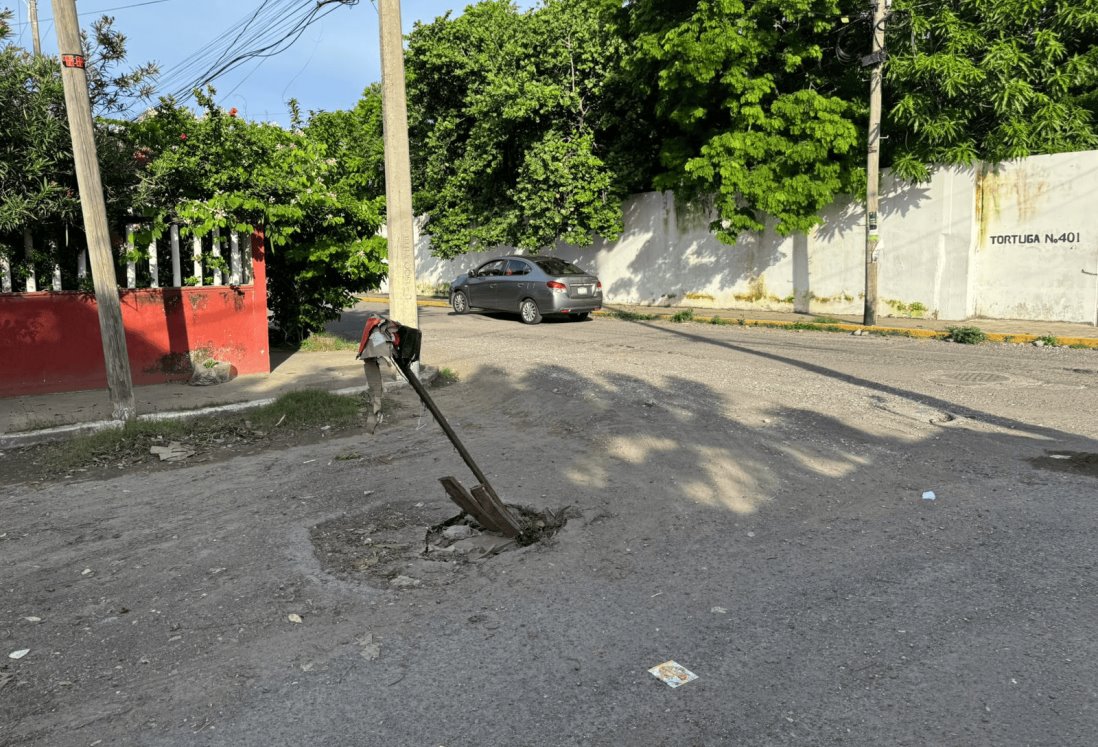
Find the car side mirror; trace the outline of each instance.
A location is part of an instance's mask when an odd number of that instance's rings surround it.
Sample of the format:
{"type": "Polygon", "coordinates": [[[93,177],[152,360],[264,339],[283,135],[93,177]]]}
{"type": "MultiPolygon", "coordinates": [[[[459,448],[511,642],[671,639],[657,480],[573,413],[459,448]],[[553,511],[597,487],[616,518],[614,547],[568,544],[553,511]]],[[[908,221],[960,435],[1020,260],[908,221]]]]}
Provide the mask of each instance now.
{"type": "Polygon", "coordinates": [[[469,278],[473,278],[477,277],[477,273],[476,270],[470,270],[467,274],[469,278]]]}

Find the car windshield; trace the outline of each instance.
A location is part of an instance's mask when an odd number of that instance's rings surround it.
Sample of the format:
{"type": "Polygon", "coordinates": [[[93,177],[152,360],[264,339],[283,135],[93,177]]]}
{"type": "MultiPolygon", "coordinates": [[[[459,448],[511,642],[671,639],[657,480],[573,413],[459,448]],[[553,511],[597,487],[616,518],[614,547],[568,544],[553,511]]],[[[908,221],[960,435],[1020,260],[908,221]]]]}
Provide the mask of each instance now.
{"type": "Polygon", "coordinates": [[[582,275],[586,273],[576,266],[555,257],[539,258],[531,260],[539,266],[546,274],[555,276],[566,275],[582,275]]]}

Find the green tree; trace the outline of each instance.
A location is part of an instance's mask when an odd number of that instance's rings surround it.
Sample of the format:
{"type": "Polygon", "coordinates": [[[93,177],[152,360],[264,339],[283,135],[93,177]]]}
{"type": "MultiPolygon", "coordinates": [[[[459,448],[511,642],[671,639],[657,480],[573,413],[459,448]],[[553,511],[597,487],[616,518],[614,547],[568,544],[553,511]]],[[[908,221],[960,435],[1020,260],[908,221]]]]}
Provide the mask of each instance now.
{"type": "Polygon", "coordinates": [[[926,179],[933,164],[970,164],[977,160],[997,162],[1038,154],[1098,148],[1098,135],[1093,114],[1098,91],[1098,0],[949,0],[933,3],[896,0],[889,43],[893,55],[886,68],[886,96],[893,102],[886,120],[891,163],[898,175],[913,179],[926,179]]]}
{"type": "MultiPolygon", "coordinates": [[[[149,160],[136,205],[159,233],[175,219],[183,224],[184,232],[204,237],[216,229],[246,233],[262,227],[269,243],[268,274],[271,306],[278,326],[289,339],[298,340],[319,329],[353,302],[353,291],[374,287],[385,274],[385,241],[376,235],[382,221],[383,198],[375,193],[381,178],[363,173],[365,161],[346,163],[328,153],[346,154],[356,146],[351,139],[368,131],[368,127],[346,122],[344,115],[317,115],[317,129],[324,137],[311,137],[309,128],[284,129],[272,124],[248,122],[214,105],[213,91],[196,93],[204,115],[198,116],[165,99],[155,111],[131,128],[131,136],[149,160]]],[[[371,143],[359,141],[365,150],[371,150],[371,143]]]]}
{"type": "MultiPolygon", "coordinates": [[[[79,236],[81,230],[78,194],[60,70],[55,57],[37,57],[10,42],[9,13],[0,14],[0,210],[0,249],[13,258],[21,256],[25,235],[36,245],[35,255],[28,263],[16,264],[16,274],[24,274],[36,263],[39,271],[46,271],[59,260],[66,275],[74,274],[68,257],[48,256],[44,250],[47,240],[63,248],[66,226],[79,236]]],[[[104,17],[95,22],[87,38],[89,87],[94,109],[103,114],[122,113],[149,93],[157,68],[152,63],[124,71],[126,38],[114,29],[112,18],[104,17]]],[[[130,206],[137,175],[132,150],[125,138],[124,124],[101,119],[96,122],[96,138],[108,214],[117,230],[130,206]]]]}
{"type": "Polygon", "coordinates": [[[857,192],[865,179],[861,169],[865,109],[860,72],[837,59],[830,47],[846,16],[864,5],[846,0],[708,0],[686,3],[669,0],[638,0],[621,8],[620,29],[635,51],[625,63],[640,95],[650,98],[660,136],[659,169],[651,181],[656,188],[672,189],[684,197],[713,203],[717,217],[712,227],[723,240],[732,242],[741,231],[763,231],[767,216],[774,217],[779,233],[806,231],[819,221],[818,214],[840,194],[857,192]]]}
{"type": "Polygon", "coordinates": [[[429,24],[418,24],[410,36],[407,58],[417,210],[428,215],[427,229],[435,252],[444,257],[506,244],[537,251],[559,240],[588,244],[596,234],[614,239],[621,231],[621,200],[627,190],[626,170],[613,146],[621,117],[613,110],[611,93],[625,49],[603,12],[608,2],[549,0],[536,10],[520,13],[509,0],[486,0],[470,7],[459,18],[444,16],[429,24]]]}
{"type": "MultiPolygon", "coordinates": [[[[75,182],[61,81],[56,62],[50,58],[36,57],[15,45],[5,43],[0,49],[0,232],[7,234],[20,233],[24,227],[39,223],[72,220],[78,213],[78,204],[72,194],[75,182]]],[[[0,15],[0,42],[5,42],[9,32],[10,11],[0,15]]]]}

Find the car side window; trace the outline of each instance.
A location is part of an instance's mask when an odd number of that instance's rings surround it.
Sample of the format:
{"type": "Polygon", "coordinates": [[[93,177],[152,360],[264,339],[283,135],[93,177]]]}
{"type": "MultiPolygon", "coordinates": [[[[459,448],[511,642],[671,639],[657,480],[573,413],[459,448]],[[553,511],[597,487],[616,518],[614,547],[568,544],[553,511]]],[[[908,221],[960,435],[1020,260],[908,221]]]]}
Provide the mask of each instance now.
{"type": "Polygon", "coordinates": [[[508,260],[504,270],[504,274],[510,276],[516,276],[529,274],[530,270],[529,266],[526,263],[519,260],[508,260]]]}
{"type": "Polygon", "coordinates": [[[477,271],[478,276],[498,276],[502,274],[503,260],[497,260],[482,265],[477,271]]]}

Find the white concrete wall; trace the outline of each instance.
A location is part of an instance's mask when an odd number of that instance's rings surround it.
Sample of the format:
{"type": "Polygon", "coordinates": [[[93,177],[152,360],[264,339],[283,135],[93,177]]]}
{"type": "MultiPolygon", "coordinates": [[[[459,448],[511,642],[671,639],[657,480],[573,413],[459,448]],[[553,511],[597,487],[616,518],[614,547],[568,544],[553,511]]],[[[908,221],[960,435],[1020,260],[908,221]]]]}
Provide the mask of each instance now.
{"type": "MultiPolygon", "coordinates": [[[[928,184],[912,185],[884,176],[882,183],[880,294],[882,316],[920,316],[959,320],[972,316],[1098,322],[1098,210],[1090,207],[1098,190],[1098,151],[1031,158],[997,169],[940,168],[928,184]],[[1039,236],[1039,243],[1009,243],[1012,235],[1039,236]]],[[[553,253],[596,273],[603,283],[606,302],[715,308],[793,310],[818,314],[860,314],[863,306],[865,229],[863,209],[856,203],[837,204],[825,212],[824,223],[809,234],[781,237],[772,230],[741,237],[735,246],[724,245],[709,232],[710,211],[677,202],[670,193],[647,193],[631,197],[624,206],[625,230],[617,241],[598,240],[590,247],[557,246],[553,253]]],[[[490,258],[511,252],[507,247],[445,261],[431,256],[429,236],[417,237],[417,277],[421,293],[445,288],[456,275],[490,258]]]]}
{"type": "MultiPolygon", "coordinates": [[[[937,171],[928,184],[912,185],[886,176],[882,182],[882,215],[881,230],[885,245],[882,250],[879,271],[879,314],[885,316],[922,316],[945,319],[964,319],[971,314],[968,280],[973,233],[974,203],[973,193],[974,175],[972,170],[951,168],[937,171]]],[[[864,228],[856,240],[864,242],[864,228]]]]}
{"type": "Polygon", "coordinates": [[[1035,157],[980,171],[975,196],[978,211],[974,278],[975,314],[986,317],[1054,320],[1096,323],[1098,314],[1098,153],[1089,152],[1035,157]]]}

